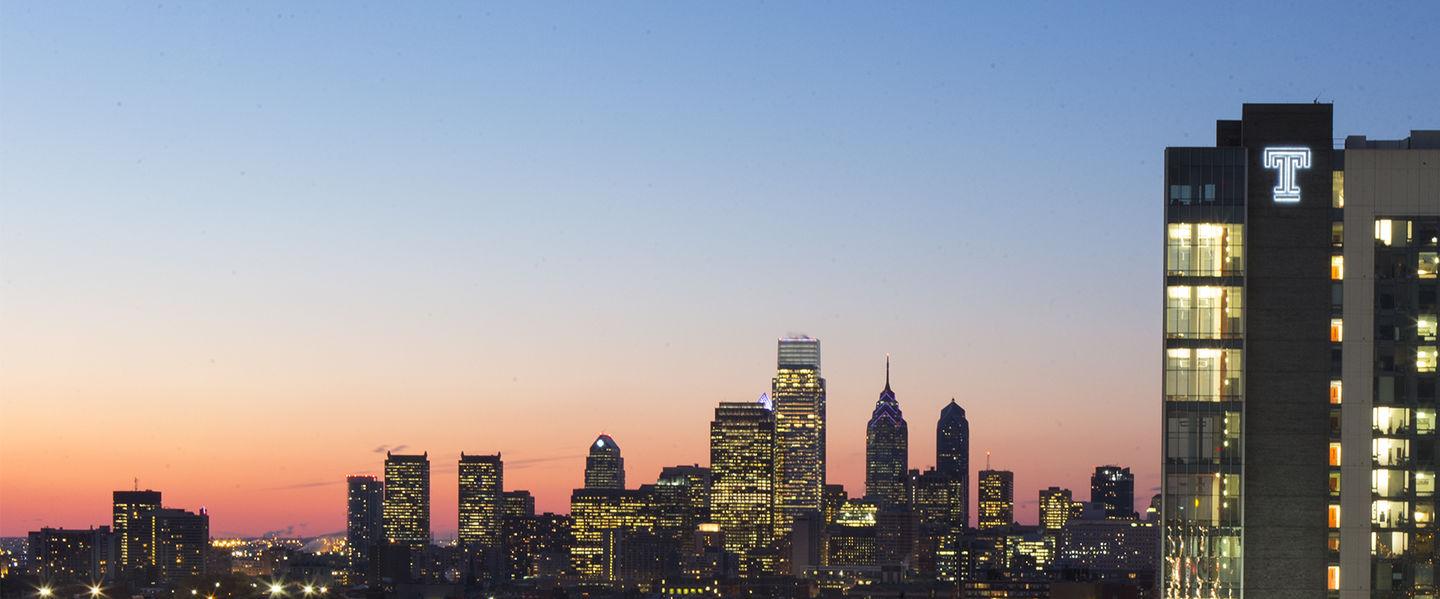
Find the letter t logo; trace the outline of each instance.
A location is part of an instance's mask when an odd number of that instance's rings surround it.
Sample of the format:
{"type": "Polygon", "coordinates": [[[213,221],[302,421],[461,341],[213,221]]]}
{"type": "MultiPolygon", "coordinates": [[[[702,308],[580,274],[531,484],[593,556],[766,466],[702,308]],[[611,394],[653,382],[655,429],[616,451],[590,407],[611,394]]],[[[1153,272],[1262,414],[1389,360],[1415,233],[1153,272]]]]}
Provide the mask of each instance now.
{"type": "Polygon", "coordinates": [[[1273,201],[1279,203],[1296,203],[1300,201],[1301,191],[1296,178],[1296,169],[1307,169],[1311,167],[1311,149],[1301,147],[1278,147],[1265,149],[1263,155],[1263,166],[1268,169],[1278,169],[1278,179],[1277,184],[1273,189],[1273,201]]]}

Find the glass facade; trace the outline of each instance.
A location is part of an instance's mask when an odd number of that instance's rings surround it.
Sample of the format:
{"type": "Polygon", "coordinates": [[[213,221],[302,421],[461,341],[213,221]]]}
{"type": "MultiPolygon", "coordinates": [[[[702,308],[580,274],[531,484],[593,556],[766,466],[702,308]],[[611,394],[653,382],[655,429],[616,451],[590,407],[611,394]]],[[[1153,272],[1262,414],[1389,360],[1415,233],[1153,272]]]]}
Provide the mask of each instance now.
{"type": "Polygon", "coordinates": [[[422,548],[428,545],[431,539],[430,518],[430,466],[427,455],[404,455],[387,453],[384,476],[383,525],[387,542],[422,548]]]}
{"type": "Polygon", "coordinates": [[[775,447],[775,415],[769,407],[768,397],[764,402],[723,402],[716,408],[710,431],[711,471],[710,516],[724,534],[725,549],[740,556],[741,575],[751,576],[759,573],[749,571],[750,555],[770,547],[773,540],[773,470],[775,447]]]}
{"type": "Polygon", "coordinates": [[[1371,597],[1436,597],[1435,476],[1440,463],[1436,453],[1435,412],[1437,403],[1435,366],[1437,295],[1434,261],[1440,229],[1440,218],[1383,218],[1375,220],[1374,285],[1374,357],[1375,393],[1372,411],[1370,540],[1372,560],[1371,597]]]}
{"type": "Polygon", "coordinates": [[[774,408],[776,435],[775,526],[777,535],[787,534],[796,515],[820,510],[825,481],[826,396],[825,381],[820,374],[820,340],[807,337],[781,338],[778,342],[776,374],[772,380],[771,398],[774,408]]]}
{"type": "Polygon", "coordinates": [[[503,463],[500,455],[466,455],[462,453],[458,465],[458,540],[462,546],[477,545],[484,548],[499,548],[502,531],[502,518],[504,497],[503,488],[503,463]]]}
{"type": "Polygon", "coordinates": [[[1243,445],[1245,293],[1245,148],[1174,148],[1167,150],[1166,191],[1163,387],[1164,421],[1162,595],[1168,598],[1211,597],[1222,598],[1239,597],[1242,577],[1243,445]]]}

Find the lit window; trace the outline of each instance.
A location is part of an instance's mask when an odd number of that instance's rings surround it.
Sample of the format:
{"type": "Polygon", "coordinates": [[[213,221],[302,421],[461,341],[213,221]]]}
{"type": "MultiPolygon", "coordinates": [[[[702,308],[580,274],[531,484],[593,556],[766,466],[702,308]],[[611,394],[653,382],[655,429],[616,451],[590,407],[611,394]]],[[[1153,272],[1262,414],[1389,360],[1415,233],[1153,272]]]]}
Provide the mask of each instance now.
{"type": "Polygon", "coordinates": [[[1377,219],[1375,223],[1375,239],[1386,246],[1391,246],[1393,239],[1393,221],[1388,219],[1377,219]]]}
{"type": "Polygon", "coordinates": [[[1341,466],[1341,443],[1329,443],[1329,466],[1341,466]]]}
{"type": "Polygon", "coordinates": [[[1417,496],[1425,497],[1434,495],[1435,483],[1435,474],[1430,471],[1415,471],[1415,489],[1417,496]]]}
{"type": "Polygon", "coordinates": [[[1427,347],[1419,347],[1416,351],[1416,371],[1420,373],[1432,373],[1437,371],[1437,362],[1440,362],[1440,351],[1437,351],[1437,346],[1429,346],[1427,347]]]}
{"type": "Polygon", "coordinates": [[[1429,434],[1434,433],[1436,425],[1436,410],[1433,408],[1418,408],[1416,411],[1416,432],[1422,434],[1429,434]]]}
{"type": "Polygon", "coordinates": [[[1335,503],[1328,506],[1328,524],[1329,528],[1339,529],[1340,525],[1341,507],[1335,503]]]}
{"type": "Polygon", "coordinates": [[[1342,381],[1338,380],[1332,380],[1330,383],[1330,404],[1342,404],[1342,381]]]}
{"type": "Polygon", "coordinates": [[[1440,253],[1434,252],[1420,252],[1419,256],[1417,273],[1419,278],[1424,279],[1432,279],[1437,278],[1437,273],[1440,273],[1440,253]]]}
{"type": "Polygon", "coordinates": [[[1332,208],[1344,208],[1344,171],[1334,171],[1332,174],[1332,208]]]}
{"type": "Polygon", "coordinates": [[[1338,565],[1327,566],[1327,590],[1339,590],[1340,578],[1340,569],[1338,565]]]}
{"type": "Polygon", "coordinates": [[[1331,319],[1330,324],[1330,340],[1333,342],[1341,342],[1343,339],[1343,323],[1342,319],[1331,319]]]}
{"type": "Polygon", "coordinates": [[[1330,278],[1333,280],[1343,280],[1344,272],[1344,259],[1343,255],[1333,255],[1330,259],[1330,278]]]}
{"type": "Polygon", "coordinates": [[[1423,340],[1432,341],[1436,340],[1437,332],[1437,315],[1432,314],[1422,315],[1417,318],[1417,336],[1423,340]]]}

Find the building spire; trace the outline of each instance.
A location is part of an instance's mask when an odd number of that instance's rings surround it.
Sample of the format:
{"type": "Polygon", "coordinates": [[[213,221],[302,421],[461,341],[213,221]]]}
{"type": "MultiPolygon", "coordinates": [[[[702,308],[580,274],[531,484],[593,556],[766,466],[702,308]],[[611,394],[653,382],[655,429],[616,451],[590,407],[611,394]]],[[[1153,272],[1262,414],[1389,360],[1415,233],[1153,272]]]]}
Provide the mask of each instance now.
{"type": "Polygon", "coordinates": [[[890,355],[887,351],[886,356],[886,368],[885,387],[887,390],[890,389],[890,355]]]}

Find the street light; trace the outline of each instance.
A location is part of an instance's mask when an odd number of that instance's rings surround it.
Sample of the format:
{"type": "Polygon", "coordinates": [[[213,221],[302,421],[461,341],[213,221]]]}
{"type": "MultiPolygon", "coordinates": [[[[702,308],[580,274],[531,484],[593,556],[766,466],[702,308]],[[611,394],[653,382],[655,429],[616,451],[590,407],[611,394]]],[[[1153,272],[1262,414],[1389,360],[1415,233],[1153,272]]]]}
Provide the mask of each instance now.
{"type": "Polygon", "coordinates": [[[283,593],[284,589],[283,585],[276,583],[270,583],[269,590],[272,595],[277,595],[283,593]]]}
{"type": "Polygon", "coordinates": [[[98,585],[92,585],[88,588],[89,594],[92,598],[99,598],[102,594],[102,587],[98,585]]]}
{"type": "Polygon", "coordinates": [[[48,598],[53,596],[54,592],[52,588],[48,586],[43,586],[37,589],[40,597],[44,598],[48,598]]]}

